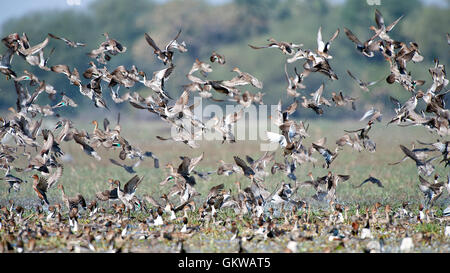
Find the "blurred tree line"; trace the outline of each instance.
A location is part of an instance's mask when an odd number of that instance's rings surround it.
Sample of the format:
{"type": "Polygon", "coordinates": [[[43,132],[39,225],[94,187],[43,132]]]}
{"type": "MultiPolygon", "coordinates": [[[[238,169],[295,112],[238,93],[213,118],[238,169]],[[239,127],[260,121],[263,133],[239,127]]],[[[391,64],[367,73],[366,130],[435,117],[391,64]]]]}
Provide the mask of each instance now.
{"type": "MultiPolygon", "coordinates": [[[[449,31],[450,21],[448,0],[444,8],[425,4],[418,0],[400,1],[384,1],[378,6],[372,6],[361,0],[348,0],[341,3],[324,0],[313,1],[299,0],[236,0],[220,4],[213,4],[204,0],[176,0],[161,2],[146,0],[125,1],[121,0],[99,0],[94,2],[84,11],[49,11],[31,13],[4,23],[1,30],[2,37],[14,32],[27,34],[32,45],[39,43],[50,33],[72,40],[87,43],[86,47],[68,48],[63,41],[52,40],[44,51],[47,55],[51,48],[56,47],[48,65],[67,64],[71,68],[76,67],[81,75],[92,59],[85,54],[96,47],[104,40],[102,33],[106,32],[127,47],[127,52],[113,57],[107,66],[110,72],[120,64],[129,68],[134,64],[149,75],[154,71],[163,68],[163,64],[154,56],[152,48],[145,41],[144,32],[149,33],[159,46],[163,47],[182,29],[179,40],[186,42],[189,51],[183,54],[176,52],[174,59],[175,69],[166,87],[173,98],[182,93],[182,85],[189,83],[185,76],[196,58],[209,63],[210,54],[215,51],[225,56],[227,62],[224,67],[213,63],[214,72],[208,75],[208,79],[229,79],[234,76],[231,70],[234,65],[264,81],[264,103],[276,104],[280,98],[287,104],[293,100],[286,95],[287,84],[284,72],[285,55],[275,49],[252,50],[247,44],[265,45],[270,37],[277,40],[304,44],[303,48],[316,49],[317,29],[322,26],[323,40],[328,40],[338,27],[341,31],[331,48],[333,59],[328,61],[340,80],[332,81],[322,74],[314,73],[304,80],[307,88],[300,92],[307,97],[325,82],[324,96],[329,98],[332,91],[342,91],[346,95],[359,97],[356,114],[347,109],[326,108],[324,118],[340,117],[343,113],[357,116],[371,106],[390,110],[389,94],[403,101],[411,95],[397,84],[389,85],[384,80],[389,72],[389,65],[379,53],[373,58],[368,58],[356,52],[355,45],[344,35],[343,26],[351,29],[362,42],[373,35],[368,26],[375,25],[374,14],[375,8],[380,9],[387,25],[402,15],[405,15],[392,32],[392,38],[406,42],[417,42],[424,59],[422,63],[409,63],[408,67],[414,78],[427,80],[424,90],[432,83],[427,69],[432,66],[434,58],[439,58],[440,63],[447,65],[449,60],[449,49],[445,34],[449,31]],[[346,73],[347,68],[364,81],[382,80],[367,93],[358,88],[357,84],[346,73]]],[[[44,71],[30,66],[19,56],[15,56],[12,62],[13,68],[20,77],[24,68],[54,86],[59,92],[64,91],[80,105],[75,109],[57,109],[57,112],[72,116],[84,109],[92,109],[92,103],[78,92],[78,88],[69,84],[64,75],[44,71]]],[[[6,81],[4,76],[0,74],[0,110],[4,110],[15,104],[16,96],[13,80],[6,81]]],[[[104,97],[112,109],[131,109],[128,104],[114,105],[110,97],[108,88],[104,88],[104,97]]],[[[121,94],[134,90],[146,95],[152,91],[137,83],[132,90],[121,89],[121,94]]],[[[295,66],[302,72],[303,59],[287,66],[291,76],[295,66]]],[[[311,117],[315,115],[311,110],[299,108],[301,117],[311,117]]],[[[52,105],[58,103],[43,96],[37,102],[52,105]]],[[[258,91],[250,87],[243,87],[242,91],[258,91]]],[[[221,94],[213,92],[215,98],[224,98],[221,94]]],[[[7,50],[3,46],[0,55],[7,50]]]]}

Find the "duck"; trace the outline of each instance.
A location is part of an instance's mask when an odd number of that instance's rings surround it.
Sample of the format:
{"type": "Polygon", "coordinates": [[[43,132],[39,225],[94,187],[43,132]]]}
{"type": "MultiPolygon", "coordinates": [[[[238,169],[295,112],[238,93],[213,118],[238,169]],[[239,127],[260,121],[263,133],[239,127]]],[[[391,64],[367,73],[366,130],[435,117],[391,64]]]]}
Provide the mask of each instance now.
{"type": "Polygon", "coordinates": [[[72,233],[77,233],[78,231],[78,208],[76,207],[72,207],[69,212],[69,223],[70,229],[72,233]]]}
{"type": "Polygon", "coordinates": [[[19,46],[19,42],[21,39],[19,34],[17,33],[12,33],[2,38],[2,43],[9,49],[13,49],[11,50],[17,51],[17,50],[19,46]]]}
{"type": "Polygon", "coordinates": [[[374,122],[375,121],[370,120],[369,121],[366,127],[360,129],[354,130],[344,130],[345,132],[350,133],[358,133],[357,135],[358,141],[362,141],[364,148],[368,149],[369,151],[374,152],[376,147],[374,142],[370,140],[370,138],[368,134],[374,122]]]}
{"type": "Polygon", "coordinates": [[[356,111],[356,106],[355,102],[358,98],[357,97],[355,98],[348,96],[344,96],[341,90],[338,95],[336,92],[332,92],[331,94],[332,96],[332,100],[335,104],[335,106],[343,106],[347,104],[347,103],[351,103],[351,107],[353,111],[356,111]]]}
{"type": "Polygon", "coordinates": [[[154,221],[153,225],[158,226],[164,225],[164,221],[162,217],[163,213],[163,211],[161,207],[158,207],[157,211],[157,215],[158,215],[154,221]]]}
{"type": "Polygon", "coordinates": [[[425,94],[423,92],[419,90],[418,92],[409,99],[402,105],[401,105],[399,101],[392,97],[390,97],[391,101],[393,102],[396,107],[395,112],[396,112],[396,116],[394,116],[388,124],[390,124],[396,121],[399,123],[407,118],[410,113],[413,113],[416,108],[418,103],[418,99],[422,98],[425,94]]]}
{"type": "Polygon", "coordinates": [[[304,96],[302,96],[303,102],[302,101],[301,106],[305,108],[309,108],[313,110],[317,115],[322,115],[324,111],[323,110],[320,106],[315,103],[312,99],[310,100],[309,100],[304,96]]]}
{"type": "Polygon", "coordinates": [[[77,107],[78,105],[75,101],[66,95],[65,92],[61,92],[62,98],[60,102],[53,106],[52,107],[53,109],[56,108],[68,106],[73,107],[77,107]]]}
{"type": "Polygon", "coordinates": [[[286,78],[288,82],[287,92],[288,96],[294,97],[295,98],[301,95],[295,91],[298,89],[303,89],[307,87],[303,83],[302,85],[303,80],[309,73],[309,71],[302,72],[301,74],[298,74],[296,67],[294,68],[295,76],[296,77],[290,77],[287,71],[287,64],[285,64],[285,72],[286,78]]]}
{"type": "Polygon", "coordinates": [[[344,31],[347,36],[352,42],[356,44],[356,49],[364,55],[364,56],[372,58],[374,56],[374,52],[378,51],[379,49],[379,42],[374,40],[380,35],[381,31],[379,31],[374,35],[366,41],[363,43],[355,36],[351,30],[345,27],[344,26],[344,31]]]}
{"type": "Polygon", "coordinates": [[[272,174],[275,174],[277,170],[279,170],[283,171],[288,178],[293,181],[297,181],[297,178],[295,174],[296,166],[296,161],[294,160],[291,161],[293,162],[289,162],[287,157],[285,157],[285,161],[284,164],[280,163],[276,163],[272,166],[271,171],[272,174]]]}
{"type": "Polygon", "coordinates": [[[229,114],[220,118],[216,116],[215,116],[208,122],[210,130],[212,128],[217,131],[222,135],[222,144],[226,141],[229,143],[234,143],[236,142],[234,134],[234,126],[238,120],[239,121],[243,116],[245,110],[241,109],[240,110],[229,114]]]}
{"type": "Polygon", "coordinates": [[[353,187],[356,188],[360,188],[360,187],[368,182],[372,183],[378,186],[379,187],[383,188],[384,187],[381,181],[378,179],[372,176],[368,176],[370,177],[366,179],[358,186],[353,187]]]}
{"type": "Polygon", "coordinates": [[[213,51],[210,57],[210,61],[212,62],[216,62],[223,65],[224,64],[226,63],[225,57],[222,55],[221,55],[215,51],[213,51]]]}
{"type": "Polygon", "coordinates": [[[62,199],[68,210],[71,211],[73,207],[74,208],[77,208],[78,211],[78,206],[81,206],[85,211],[87,208],[87,207],[85,199],[81,194],[78,194],[74,197],[68,197],[65,192],[64,190],[64,186],[62,184],[58,184],[57,188],[61,190],[62,195],[62,199]]]}
{"type": "Polygon", "coordinates": [[[439,64],[439,59],[435,57],[434,62],[434,67],[429,68],[429,72],[433,80],[433,84],[428,90],[435,93],[440,91],[443,88],[448,85],[449,81],[446,77],[445,67],[443,64],[439,64]]]}
{"type": "Polygon", "coordinates": [[[71,71],[68,65],[58,64],[60,65],[55,65],[50,68],[52,72],[64,74],[68,79],[70,83],[71,84],[72,84],[79,87],[81,86],[81,81],[79,73],[77,69],[78,68],[73,68],[73,70],[71,71]]]}
{"type": "Polygon", "coordinates": [[[242,170],[238,165],[231,163],[225,163],[223,160],[219,160],[219,166],[216,173],[218,174],[216,175],[223,175],[228,176],[234,173],[241,173],[243,174],[242,170]]]}
{"type": "Polygon", "coordinates": [[[53,53],[55,49],[55,47],[53,47],[47,55],[47,57],[44,57],[44,51],[43,49],[37,52],[38,55],[30,55],[25,57],[26,62],[32,66],[39,66],[37,67],[45,71],[51,71],[50,67],[47,66],[49,60],[53,53]]]}
{"type": "Polygon", "coordinates": [[[87,54],[89,57],[94,58],[100,63],[105,64],[111,59],[111,56],[105,53],[108,53],[114,56],[115,55],[126,52],[127,48],[127,47],[123,46],[121,43],[114,39],[110,38],[108,33],[106,32],[102,34],[106,39],[106,41],[102,42],[98,48],[93,50],[87,54]]]}
{"type": "MultiPolygon", "coordinates": [[[[434,151],[434,149],[424,148],[416,148],[416,146],[414,142],[412,142],[410,151],[415,154],[416,157],[420,160],[425,160],[428,158],[428,154],[426,153],[434,151]]],[[[392,163],[388,163],[388,165],[395,165],[399,164],[403,162],[407,159],[409,158],[406,154],[402,159],[396,162],[392,163]]]]}
{"type": "Polygon", "coordinates": [[[277,187],[277,190],[270,196],[266,199],[271,203],[276,204],[285,204],[285,203],[290,201],[290,197],[292,196],[293,190],[290,183],[287,183],[281,182],[281,186],[277,187]]]}
{"type": "Polygon", "coordinates": [[[340,31],[339,28],[338,28],[329,40],[328,42],[324,43],[324,41],[322,39],[322,35],[321,31],[322,27],[319,27],[319,29],[317,35],[317,48],[316,52],[321,56],[327,59],[332,59],[332,56],[330,55],[329,54],[330,47],[332,42],[336,39],[339,34],[340,31]]]}
{"type": "Polygon", "coordinates": [[[424,193],[424,197],[426,198],[426,205],[432,206],[437,199],[441,196],[445,187],[445,183],[444,182],[432,183],[429,182],[419,175],[419,179],[420,183],[419,186],[420,190],[424,193]]]}
{"type": "Polygon", "coordinates": [[[350,76],[352,78],[356,81],[361,89],[367,92],[369,92],[369,88],[367,87],[377,84],[380,80],[369,82],[364,82],[362,81],[351,73],[348,69],[347,72],[350,76]]]}
{"type": "Polygon", "coordinates": [[[139,166],[141,162],[141,160],[137,160],[133,165],[128,165],[121,163],[118,162],[114,159],[110,159],[110,162],[115,165],[121,167],[126,171],[131,174],[133,174],[137,172],[133,169],[139,166]]]}
{"type": "MultiPolygon", "coordinates": [[[[387,76],[386,81],[388,84],[392,84],[396,82],[400,83],[402,87],[411,92],[414,92],[415,88],[424,84],[426,82],[423,80],[413,80],[411,76],[411,73],[408,73],[405,69],[404,65],[406,65],[406,61],[403,57],[403,59],[398,59],[400,62],[400,66],[399,63],[394,61],[388,60],[390,64],[390,74],[387,76]]],[[[409,55],[404,56],[405,57],[409,55]]]]}
{"type": "Polygon", "coordinates": [[[234,67],[231,71],[231,72],[235,72],[239,75],[227,81],[223,81],[222,84],[226,86],[232,86],[230,87],[245,85],[251,84],[253,86],[259,89],[263,89],[263,83],[255,77],[252,75],[246,72],[242,72],[238,67],[234,67]]]}
{"type": "Polygon", "coordinates": [[[333,201],[337,200],[336,195],[336,189],[339,182],[344,182],[350,179],[350,175],[345,175],[340,174],[336,175],[332,175],[330,179],[328,179],[327,192],[327,199],[333,201]]]}
{"type": "Polygon", "coordinates": [[[337,80],[339,79],[337,75],[333,70],[330,65],[327,59],[317,55],[313,53],[312,53],[307,56],[306,61],[303,65],[304,70],[308,73],[313,72],[318,72],[323,74],[333,80],[337,80]]]}
{"type": "Polygon", "coordinates": [[[17,75],[11,68],[11,62],[14,52],[14,50],[10,48],[7,51],[4,55],[0,56],[0,72],[5,75],[7,80],[8,80],[11,78],[15,78],[18,76],[17,75]]]}
{"type": "Polygon", "coordinates": [[[108,190],[101,191],[96,193],[96,198],[101,201],[117,200],[119,199],[118,194],[117,188],[114,185],[114,180],[110,178],[109,180],[108,178],[108,183],[110,183],[110,189],[108,190]]]}
{"type": "Polygon", "coordinates": [[[303,47],[303,44],[295,44],[291,42],[285,42],[283,41],[279,42],[272,38],[270,38],[266,40],[270,42],[268,45],[264,46],[254,46],[249,44],[247,45],[253,49],[273,48],[277,48],[281,50],[283,54],[288,55],[292,55],[295,53],[294,49],[303,47]]]}
{"type": "Polygon", "coordinates": [[[92,146],[91,146],[83,139],[84,137],[83,135],[79,133],[75,133],[73,136],[74,141],[78,144],[79,144],[82,150],[88,155],[94,158],[98,161],[102,160],[101,159],[101,158],[97,153],[92,146]]]}
{"type": "Polygon", "coordinates": [[[225,198],[224,197],[225,192],[224,187],[224,183],[217,185],[210,188],[209,192],[206,199],[206,203],[208,204],[211,202],[213,207],[220,208],[225,198]]]}
{"type": "Polygon", "coordinates": [[[168,67],[158,71],[154,72],[152,77],[149,81],[147,78],[145,72],[139,72],[143,79],[139,81],[145,85],[145,86],[150,88],[165,99],[172,99],[170,95],[164,90],[164,84],[169,78],[173,71],[175,67],[176,66],[171,63],[168,67]]]}
{"type": "Polygon", "coordinates": [[[47,36],[42,42],[33,46],[28,45],[28,41],[24,42],[23,40],[19,40],[19,44],[20,46],[17,51],[19,52],[22,57],[27,58],[25,57],[31,56],[39,52],[48,45],[49,40],[47,36]]]}
{"type": "Polygon", "coordinates": [[[26,179],[24,182],[22,179],[11,174],[10,170],[10,166],[8,165],[6,173],[5,172],[4,177],[0,177],[0,180],[4,180],[4,181],[9,183],[8,194],[12,191],[10,190],[13,189],[16,191],[19,191],[20,189],[21,184],[26,183],[27,183],[26,179]]]}
{"type": "MultiPolygon", "coordinates": [[[[44,141],[45,141],[42,147],[42,149],[40,153],[42,155],[47,154],[48,156],[50,151],[51,153],[50,159],[53,159],[53,156],[57,158],[62,156],[65,154],[64,153],[60,147],[60,143],[59,140],[54,138],[53,132],[47,129],[45,129],[41,130],[44,141]]],[[[52,164],[52,162],[49,163],[52,164]]]]}
{"type": "Polygon", "coordinates": [[[205,84],[208,82],[199,79],[197,78],[193,78],[189,77],[190,75],[191,77],[194,72],[199,71],[205,78],[207,75],[207,73],[209,73],[213,71],[211,65],[207,63],[201,61],[197,58],[196,58],[187,76],[192,82],[201,84],[205,84]]]}
{"type": "Polygon", "coordinates": [[[33,179],[33,188],[41,202],[42,205],[46,205],[48,207],[50,204],[47,198],[47,195],[46,195],[48,187],[47,180],[43,177],[39,177],[39,176],[35,174],[30,177],[33,179]]]}
{"type": "Polygon", "coordinates": [[[406,64],[408,61],[419,62],[423,61],[424,57],[421,54],[417,43],[413,42],[409,42],[409,46],[405,43],[400,41],[398,45],[400,48],[396,55],[394,59],[401,71],[405,71],[406,69],[406,64]]]}
{"type": "Polygon", "coordinates": [[[87,207],[87,208],[89,211],[89,217],[91,217],[95,215],[98,211],[98,205],[96,200],[92,200],[94,201],[91,201],[87,207]]]}
{"type": "Polygon", "coordinates": [[[78,42],[74,42],[63,37],[59,37],[50,33],[48,33],[48,37],[49,36],[54,39],[61,40],[65,42],[67,46],[74,48],[81,46],[82,47],[86,46],[86,44],[84,43],[78,42]]]}
{"type": "Polygon", "coordinates": [[[331,179],[332,175],[332,173],[330,172],[325,176],[321,177],[317,177],[317,179],[314,179],[312,172],[308,172],[307,176],[310,177],[310,180],[302,181],[300,185],[303,186],[305,185],[306,186],[308,185],[313,187],[316,191],[316,193],[320,191],[324,191],[319,187],[322,185],[326,185],[328,184],[328,180],[331,179]]]}
{"type": "Polygon", "coordinates": [[[375,121],[381,122],[382,120],[383,115],[379,109],[376,109],[372,107],[372,108],[365,112],[364,114],[359,121],[362,121],[368,118],[369,118],[369,121],[375,121]]]}
{"type": "Polygon", "coordinates": [[[255,177],[255,171],[249,166],[248,166],[246,162],[237,156],[233,156],[233,158],[237,166],[239,166],[242,170],[245,176],[249,178],[253,181],[253,180],[255,177]]]}
{"type": "Polygon", "coordinates": [[[314,97],[313,98],[314,103],[318,106],[322,105],[323,104],[329,106],[331,106],[331,103],[326,99],[322,96],[324,88],[324,84],[322,83],[316,91],[312,93],[310,93],[310,96],[314,97]]]}
{"type": "Polygon", "coordinates": [[[400,144],[400,147],[404,154],[414,160],[418,169],[419,174],[422,174],[426,176],[430,176],[434,171],[435,167],[430,163],[438,157],[436,156],[426,160],[424,159],[422,160],[418,158],[417,157],[413,152],[404,146],[400,144]]]}
{"type": "MultiPolygon", "coordinates": [[[[417,142],[420,144],[425,145],[429,145],[433,147],[433,148],[441,153],[442,153],[443,158],[441,161],[441,162],[445,162],[445,166],[446,168],[449,164],[450,166],[450,156],[449,158],[450,150],[450,141],[441,141],[438,139],[437,141],[433,143],[429,143],[423,142],[419,140],[417,142]]],[[[427,151],[432,151],[431,149],[427,149],[427,151]]]]}
{"type": "Polygon", "coordinates": [[[316,143],[312,143],[312,147],[323,156],[324,160],[325,158],[326,167],[329,168],[331,163],[335,160],[338,155],[337,147],[334,152],[333,152],[323,146],[316,143]]]}
{"type": "Polygon", "coordinates": [[[136,189],[142,181],[144,177],[139,178],[139,176],[135,175],[125,184],[124,189],[120,189],[120,181],[115,179],[114,184],[116,185],[118,197],[126,207],[128,209],[129,213],[134,207],[132,200],[135,194],[136,190],[136,189]]]}
{"type": "Polygon", "coordinates": [[[173,49],[177,49],[181,52],[186,52],[187,50],[184,42],[180,43],[176,42],[182,30],[180,29],[179,31],[173,40],[172,40],[166,45],[164,50],[161,50],[156,44],[152,38],[146,33],[144,34],[147,42],[154,50],[154,54],[156,55],[158,59],[162,61],[165,65],[172,62],[173,54],[173,49]]]}
{"type": "Polygon", "coordinates": [[[368,27],[376,33],[379,33],[379,36],[382,40],[392,42],[394,41],[389,37],[388,33],[397,25],[397,24],[404,16],[402,15],[389,25],[387,27],[385,24],[384,19],[381,13],[378,9],[375,9],[375,20],[377,27],[374,26],[368,27]]]}
{"type": "Polygon", "coordinates": [[[196,183],[195,178],[191,174],[194,169],[202,160],[204,156],[204,152],[199,156],[191,159],[190,157],[185,156],[179,157],[182,159],[182,163],[178,166],[177,171],[175,172],[172,165],[169,164],[168,167],[171,169],[170,174],[167,178],[172,177],[184,179],[184,180],[193,187],[196,183]]]}
{"type": "Polygon", "coordinates": [[[126,88],[130,88],[134,86],[136,82],[140,81],[139,76],[138,78],[139,73],[134,65],[131,70],[127,70],[124,65],[121,65],[117,67],[108,75],[110,78],[108,87],[112,88],[119,84],[119,87],[122,86],[126,88]]]}
{"type": "Polygon", "coordinates": [[[241,94],[241,91],[234,86],[233,83],[228,82],[224,80],[210,80],[206,81],[206,86],[211,86],[216,92],[224,94],[232,98],[241,94]]]}
{"type": "Polygon", "coordinates": [[[336,140],[336,145],[337,143],[339,149],[343,149],[343,146],[348,145],[358,152],[360,152],[363,150],[363,146],[360,140],[359,141],[359,137],[355,132],[353,135],[345,134],[340,138],[336,140]]]}

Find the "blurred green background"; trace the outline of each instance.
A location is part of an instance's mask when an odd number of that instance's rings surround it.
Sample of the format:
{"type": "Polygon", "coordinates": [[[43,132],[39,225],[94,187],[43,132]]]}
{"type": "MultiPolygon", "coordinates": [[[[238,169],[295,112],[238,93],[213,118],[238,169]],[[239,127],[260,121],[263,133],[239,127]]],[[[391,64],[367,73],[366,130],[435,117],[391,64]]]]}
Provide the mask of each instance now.
{"type": "MultiPolygon", "coordinates": [[[[372,34],[368,26],[375,25],[374,16],[375,7],[381,11],[387,25],[402,15],[405,15],[392,32],[392,38],[406,42],[417,42],[425,60],[421,63],[409,63],[407,67],[414,79],[426,80],[424,91],[432,84],[428,70],[436,57],[446,66],[449,62],[449,48],[445,34],[450,31],[449,0],[435,1],[391,1],[381,0],[380,5],[370,5],[364,0],[329,1],[325,0],[310,1],[292,0],[259,0],[207,1],[203,0],[169,1],[136,0],[132,1],[112,0],[79,0],[81,5],[73,5],[78,0],[56,1],[36,1],[5,2],[6,13],[1,22],[1,33],[2,37],[14,32],[27,34],[33,46],[45,39],[48,32],[71,40],[87,43],[86,47],[68,48],[64,42],[51,39],[45,51],[46,56],[52,47],[57,48],[49,61],[49,65],[68,64],[71,69],[76,66],[81,75],[91,59],[85,54],[96,47],[104,40],[102,33],[106,32],[127,47],[126,53],[114,56],[107,66],[110,72],[120,64],[129,68],[134,64],[149,75],[165,66],[154,56],[153,51],[144,39],[144,32],[149,33],[161,48],[172,39],[181,27],[182,33],[179,40],[187,43],[188,52],[183,54],[176,52],[174,59],[176,67],[165,89],[175,98],[182,92],[182,85],[190,82],[185,76],[196,58],[209,63],[210,54],[215,51],[225,56],[227,63],[223,66],[213,64],[214,72],[208,75],[208,79],[230,79],[233,75],[231,69],[236,66],[262,80],[264,84],[264,103],[276,104],[280,98],[286,105],[293,100],[286,95],[287,84],[284,73],[285,56],[277,49],[252,50],[247,44],[264,45],[270,36],[277,40],[304,44],[304,48],[317,49],[316,38],[318,28],[322,26],[323,39],[328,40],[338,27],[342,31],[332,45],[330,64],[340,79],[334,82],[322,74],[314,73],[305,80],[307,88],[299,91],[307,97],[323,82],[325,86],[324,97],[331,98],[331,92],[343,90],[343,94],[361,98],[354,113],[349,107],[326,109],[323,118],[356,118],[372,106],[390,111],[389,94],[403,101],[410,97],[410,93],[397,84],[389,85],[384,80],[389,72],[389,65],[379,53],[373,58],[367,58],[356,51],[355,46],[345,35],[343,27],[351,29],[363,42],[372,34]],[[361,90],[346,72],[347,68],[364,81],[382,80],[367,93],[361,90]]],[[[81,96],[76,87],[69,84],[64,75],[43,71],[35,67],[30,67],[22,58],[15,56],[12,63],[14,69],[19,76],[26,69],[53,85],[59,92],[64,91],[79,104],[79,108],[72,109],[62,108],[56,110],[60,115],[72,117],[88,113],[108,115],[107,110],[94,108],[88,98],[81,96]]],[[[9,107],[15,104],[16,96],[13,81],[7,81],[2,74],[0,80],[0,111],[4,112],[9,107]]],[[[104,88],[104,97],[113,113],[120,111],[148,117],[153,116],[144,111],[127,111],[132,108],[126,103],[117,105],[112,102],[108,89],[104,88]]],[[[131,90],[121,89],[121,94],[128,91],[137,91],[146,96],[152,91],[137,83],[131,90]]],[[[296,116],[310,118],[316,116],[312,110],[299,108],[296,116]]],[[[302,72],[303,59],[287,66],[291,76],[295,66],[302,72]]],[[[41,96],[37,103],[54,105],[58,101],[51,101],[45,96],[41,96]]],[[[241,91],[257,92],[253,87],[243,87],[241,91]]],[[[221,94],[213,92],[215,98],[224,98],[221,94]]],[[[2,44],[0,54],[4,54],[6,49],[2,44]]]]}

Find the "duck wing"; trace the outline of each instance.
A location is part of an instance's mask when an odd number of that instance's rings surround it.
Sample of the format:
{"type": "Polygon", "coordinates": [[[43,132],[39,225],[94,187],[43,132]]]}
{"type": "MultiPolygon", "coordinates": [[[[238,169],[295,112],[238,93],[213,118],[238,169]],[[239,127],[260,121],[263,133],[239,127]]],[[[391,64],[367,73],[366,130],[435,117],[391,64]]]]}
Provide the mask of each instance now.
{"type": "Polygon", "coordinates": [[[145,38],[148,44],[153,48],[155,52],[159,52],[161,51],[152,38],[146,33],[144,34],[145,36],[145,38]]]}
{"type": "Polygon", "coordinates": [[[124,188],[124,192],[128,194],[133,194],[135,191],[137,187],[141,182],[143,178],[144,177],[140,178],[136,175],[130,179],[125,185],[124,188]]]}

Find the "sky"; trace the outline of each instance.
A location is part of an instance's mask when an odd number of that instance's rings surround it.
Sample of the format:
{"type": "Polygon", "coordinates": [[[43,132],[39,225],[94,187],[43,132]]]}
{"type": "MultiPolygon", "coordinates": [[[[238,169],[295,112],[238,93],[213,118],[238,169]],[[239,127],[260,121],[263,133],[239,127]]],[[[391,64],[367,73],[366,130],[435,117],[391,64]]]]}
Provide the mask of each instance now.
{"type": "MultiPolygon", "coordinates": [[[[4,24],[9,19],[16,17],[19,17],[29,12],[44,10],[49,8],[56,9],[75,9],[84,10],[89,4],[96,0],[38,0],[40,1],[32,0],[21,0],[19,1],[5,1],[2,4],[2,15],[0,18],[0,25],[4,24]]],[[[422,0],[423,3],[429,4],[447,6],[446,0],[422,0]]],[[[219,4],[230,1],[232,0],[207,0],[214,4],[219,4]]],[[[332,2],[342,2],[346,0],[332,0],[332,2]]],[[[156,2],[163,2],[168,0],[156,0],[156,2]]],[[[379,0],[382,1],[389,1],[387,0],[379,0]]]]}

